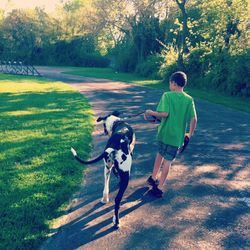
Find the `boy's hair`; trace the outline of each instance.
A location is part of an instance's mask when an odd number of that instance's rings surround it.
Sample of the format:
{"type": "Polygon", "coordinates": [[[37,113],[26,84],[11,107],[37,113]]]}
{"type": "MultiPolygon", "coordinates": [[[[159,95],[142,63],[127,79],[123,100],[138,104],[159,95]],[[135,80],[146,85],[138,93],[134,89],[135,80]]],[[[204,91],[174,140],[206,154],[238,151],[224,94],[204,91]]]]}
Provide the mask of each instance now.
{"type": "Polygon", "coordinates": [[[184,72],[180,71],[178,71],[174,73],[170,76],[170,81],[171,81],[175,82],[178,86],[183,87],[187,84],[187,76],[184,72]]]}

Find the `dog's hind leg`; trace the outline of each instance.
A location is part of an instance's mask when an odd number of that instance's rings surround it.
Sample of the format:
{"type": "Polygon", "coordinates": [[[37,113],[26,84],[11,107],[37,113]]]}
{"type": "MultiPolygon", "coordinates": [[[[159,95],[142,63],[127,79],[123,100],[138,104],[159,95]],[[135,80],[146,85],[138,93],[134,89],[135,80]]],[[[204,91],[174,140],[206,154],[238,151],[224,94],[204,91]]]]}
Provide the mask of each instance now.
{"type": "Polygon", "coordinates": [[[119,210],[121,201],[125,191],[128,185],[129,179],[129,172],[124,172],[120,170],[119,169],[120,181],[120,185],[119,190],[115,199],[115,204],[113,220],[114,228],[117,229],[119,228],[119,210]]]}
{"type": "Polygon", "coordinates": [[[136,138],[134,133],[133,136],[132,141],[129,147],[130,151],[130,153],[132,153],[134,149],[136,141],[136,138]]]}
{"type": "Polygon", "coordinates": [[[101,200],[102,203],[108,203],[109,201],[109,182],[110,178],[111,168],[108,168],[105,164],[104,171],[104,185],[103,196],[101,200]]]}

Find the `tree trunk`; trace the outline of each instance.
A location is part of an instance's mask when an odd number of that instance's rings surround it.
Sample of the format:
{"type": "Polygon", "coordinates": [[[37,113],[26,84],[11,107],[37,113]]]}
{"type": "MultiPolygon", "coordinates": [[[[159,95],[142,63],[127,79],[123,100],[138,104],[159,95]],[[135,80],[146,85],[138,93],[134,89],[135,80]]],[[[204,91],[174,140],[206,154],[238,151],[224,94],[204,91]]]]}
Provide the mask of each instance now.
{"type": "Polygon", "coordinates": [[[189,35],[189,31],[187,23],[188,17],[186,10],[185,5],[187,2],[187,0],[181,0],[183,1],[176,0],[176,2],[181,11],[182,15],[182,30],[180,33],[180,39],[178,39],[179,41],[177,45],[178,49],[178,67],[183,70],[184,68],[183,55],[188,53],[189,51],[187,44],[186,39],[189,35]]]}

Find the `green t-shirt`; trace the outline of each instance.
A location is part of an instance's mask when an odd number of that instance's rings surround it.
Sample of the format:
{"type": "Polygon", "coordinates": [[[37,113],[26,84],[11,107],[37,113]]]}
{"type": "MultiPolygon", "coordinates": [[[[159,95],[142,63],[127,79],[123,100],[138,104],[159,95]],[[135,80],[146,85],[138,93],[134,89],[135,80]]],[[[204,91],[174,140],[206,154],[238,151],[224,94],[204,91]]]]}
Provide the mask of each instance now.
{"type": "Polygon", "coordinates": [[[157,107],[157,112],[167,112],[168,116],[162,119],[161,123],[158,128],[157,140],[166,144],[178,147],[182,146],[186,130],[187,125],[193,117],[196,117],[196,112],[194,103],[193,98],[184,92],[170,91],[172,92],[165,92],[162,96],[160,101],[157,107]]]}

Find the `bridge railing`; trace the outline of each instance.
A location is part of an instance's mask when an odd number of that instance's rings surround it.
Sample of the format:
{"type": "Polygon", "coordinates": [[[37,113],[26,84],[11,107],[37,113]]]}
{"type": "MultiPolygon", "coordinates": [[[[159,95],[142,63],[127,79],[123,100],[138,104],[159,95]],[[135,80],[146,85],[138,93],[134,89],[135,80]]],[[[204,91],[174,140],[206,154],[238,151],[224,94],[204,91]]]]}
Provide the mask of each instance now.
{"type": "Polygon", "coordinates": [[[12,74],[17,75],[26,75],[37,76],[41,76],[41,75],[34,66],[31,65],[27,65],[20,61],[19,62],[15,61],[4,61],[0,60],[0,73],[12,74]]]}

